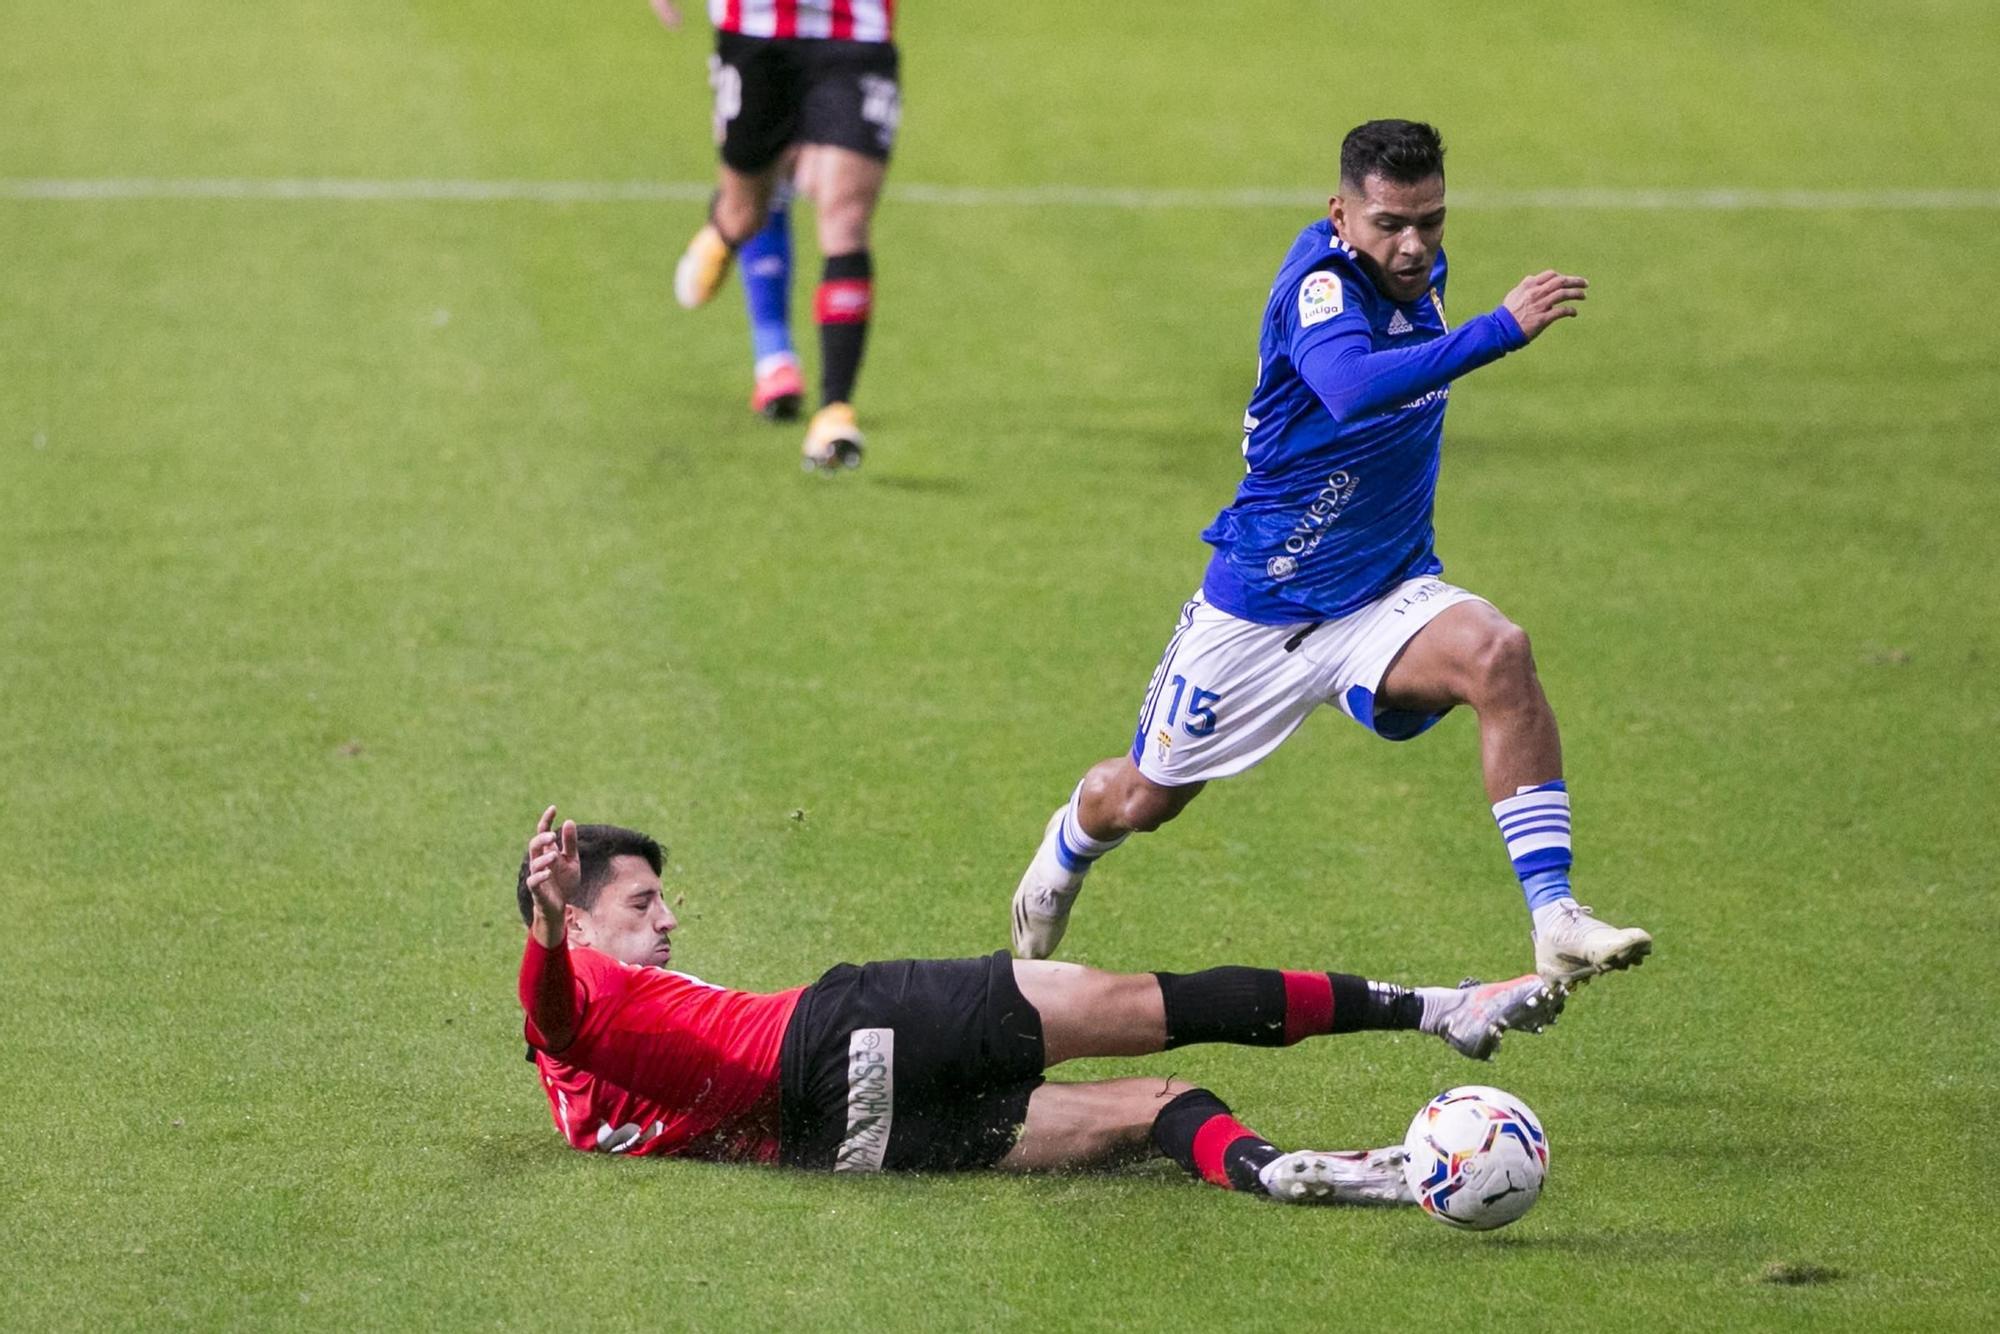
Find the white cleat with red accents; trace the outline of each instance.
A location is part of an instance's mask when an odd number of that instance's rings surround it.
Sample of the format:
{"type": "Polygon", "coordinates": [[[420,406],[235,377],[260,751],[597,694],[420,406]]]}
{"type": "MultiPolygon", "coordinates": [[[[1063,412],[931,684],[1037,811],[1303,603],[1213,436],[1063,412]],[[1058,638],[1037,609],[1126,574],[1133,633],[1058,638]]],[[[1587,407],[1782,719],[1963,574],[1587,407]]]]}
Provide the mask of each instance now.
{"type": "Polygon", "coordinates": [[[1467,981],[1457,991],[1458,1002],[1425,1026],[1463,1055],[1476,1060],[1490,1059],[1506,1031],[1518,1029],[1536,1033],[1556,1021],[1566,1000],[1566,989],[1533,972],[1510,980],[1489,984],[1467,981]]]}

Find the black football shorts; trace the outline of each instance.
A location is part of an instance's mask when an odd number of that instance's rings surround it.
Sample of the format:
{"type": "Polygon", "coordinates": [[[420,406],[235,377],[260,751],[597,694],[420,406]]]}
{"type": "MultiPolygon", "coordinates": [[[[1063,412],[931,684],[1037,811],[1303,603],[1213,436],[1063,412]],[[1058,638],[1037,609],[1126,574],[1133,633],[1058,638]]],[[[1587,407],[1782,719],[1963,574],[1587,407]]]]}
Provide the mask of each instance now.
{"type": "Polygon", "coordinates": [[[1023,1124],[1030,1095],[1043,1081],[1044,1048],[1040,1016],[1019,991],[1006,950],[983,958],[838,965],[805,990],[787,1028],[781,1051],[781,1161],[792,1167],[840,1171],[953,1171],[990,1167],[1011,1149],[1023,1124]]]}
{"type": "Polygon", "coordinates": [[[715,131],[724,164],[743,173],[762,172],[793,144],[824,144],[848,149],[885,162],[889,159],[900,117],[899,56],[893,43],[814,39],[765,39],[724,32],[717,34],[717,50],[711,61],[715,131]]]}

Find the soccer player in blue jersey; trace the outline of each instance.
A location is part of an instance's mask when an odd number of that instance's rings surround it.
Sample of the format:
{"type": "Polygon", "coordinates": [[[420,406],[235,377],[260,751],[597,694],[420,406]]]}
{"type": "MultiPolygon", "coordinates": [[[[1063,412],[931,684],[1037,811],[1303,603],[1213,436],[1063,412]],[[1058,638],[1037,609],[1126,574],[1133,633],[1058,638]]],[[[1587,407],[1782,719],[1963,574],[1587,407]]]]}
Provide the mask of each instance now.
{"type": "Polygon", "coordinates": [[[1443,423],[1452,381],[1528,344],[1577,308],[1586,280],[1549,270],[1523,279],[1497,308],[1450,329],[1446,317],[1444,145],[1432,126],[1385,119],[1358,126],[1342,142],[1340,184],[1326,219],[1307,227],[1291,245],[1272,287],[1262,324],[1258,380],[1245,415],[1246,478],[1203,536],[1215,549],[1201,588],[1186,604],[1146,694],[1130,752],[1094,765],[1051,820],[1013,899],[1013,947],[1022,957],[1047,958],[1057,947],[1089,868],[1133,833],[1153,830],[1178,815],[1209,781],[1237,775],[1265,759],[1323,702],[1389,741],[1413,738],[1461,703],[1477,712],[1486,795],[1532,914],[1537,972],[1562,984],[1638,963],[1652,948],[1648,933],[1599,921],[1571,895],[1571,818],[1556,721],[1538,679],[1526,634],[1485,600],[1443,581],[1431,530],[1443,423]]]}

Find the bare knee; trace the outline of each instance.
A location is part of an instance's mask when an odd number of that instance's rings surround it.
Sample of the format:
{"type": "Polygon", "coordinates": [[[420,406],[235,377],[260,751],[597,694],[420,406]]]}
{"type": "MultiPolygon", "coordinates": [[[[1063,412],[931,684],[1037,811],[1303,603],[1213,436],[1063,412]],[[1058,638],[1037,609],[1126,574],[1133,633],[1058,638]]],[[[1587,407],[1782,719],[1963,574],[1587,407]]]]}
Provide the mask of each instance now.
{"type": "Polygon", "coordinates": [[[1137,832],[1151,832],[1179,816],[1200,790],[1200,784],[1171,788],[1163,787],[1142,779],[1127,794],[1123,810],[1127,826],[1137,832]]]}
{"type": "Polygon", "coordinates": [[[772,185],[769,175],[752,175],[725,170],[721,187],[711,207],[712,220],[724,236],[732,242],[740,244],[760,231],[766,219],[772,185]]]}
{"type": "Polygon", "coordinates": [[[1136,832],[1153,832],[1179,815],[1181,807],[1155,791],[1140,789],[1127,794],[1119,807],[1120,821],[1127,828],[1136,832]]]}
{"type": "Polygon", "coordinates": [[[1145,1156],[1152,1151],[1152,1129],[1161,1109],[1192,1086],[1178,1079],[1129,1078],[1083,1083],[1049,1082],[1036,1089],[1029,1100],[1025,1122],[1014,1146],[996,1165],[1004,1171],[1040,1171],[1101,1165],[1145,1156]]]}
{"type": "Polygon", "coordinates": [[[817,215],[817,235],[822,253],[829,256],[848,254],[870,248],[870,222],[882,186],[884,166],[854,153],[826,148],[814,148],[806,161],[807,192],[813,200],[817,215]]]}
{"type": "Polygon", "coordinates": [[[1176,1098],[1197,1087],[1186,1081],[1174,1078],[1161,1079],[1141,1076],[1110,1081],[1118,1111],[1105,1127],[1108,1141],[1128,1149],[1144,1149],[1151,1144],[1153,1126],[1161,1110],[1176,1098]]]}
{"type": "Polygon", "coordinates": [[[1200,791],[1200,784],[1169,788],[1149,781],[1125,756],[1098,765],[1085,776],[1083,800],[1086,812],[1110,824],[1112,828],[1088,830],[1097,836],[1112,837],[1125,832],[1152,832],[1179,815],[1200,791]]]}
{"type": "Polygon", "coordinates": [[[841,195],[831,199],[818,215],[818,238],[822,253],[829,256],[850,254],[870,248],[870,221],[873,201],[857,195],[841,195]]]}
{"type": "Polygon", "coordinates": [[[740,246],[763,229],[767,214],[762,204],[753,200],[741,200],[726,202],[718,200],[712,212],[713,221],[717,229],[730,244],[740,246]]]}
{"type": "Polygon", "coordinates": [[[1535,690],[1536,675],[1531,643],[1527,632],[1504,617],[1485,630],[1468,661],[1468,698],[1475,707],[1518,702],[1535,690]]]}
{"type": "Polygon", "coordinates": [[[1166,1040],[1165,1002],[1157,980],[1151,973],[1111,973],[1060,961],[1016,959],[1012,966],[1016,985],[1041,1018],[1045,1069],[1079,1057],[1145,1055],[1163,1050],[1166,1040]]]}

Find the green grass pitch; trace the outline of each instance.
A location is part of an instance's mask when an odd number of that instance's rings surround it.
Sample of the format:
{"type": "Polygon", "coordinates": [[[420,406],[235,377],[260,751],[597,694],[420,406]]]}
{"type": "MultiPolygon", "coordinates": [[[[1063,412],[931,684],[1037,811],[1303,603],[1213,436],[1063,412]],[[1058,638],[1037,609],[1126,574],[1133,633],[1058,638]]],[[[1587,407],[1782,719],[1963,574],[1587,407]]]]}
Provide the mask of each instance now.
{"type": "MultiPolygon", "coordinates": [[[[793,434],[752,420],[739,295],[693,317],[670,306],[669,271],[699,204],[30,198],[27,179],[703,180],[710,171],[702,26],[668,38],[639,2],[16,5],[0,52],[0,901],[0,1328],[1413,1328],[1990,1329],[2000,1282],[1985,1163],[2000,1125],[2000,720],[1994,302],[1999,21],[1991,4],[1230,5],[906,4],[904,140],[878,227],[879,317],[860,397],[872,454],[855,476],[802,476],[793,434]],[[1086,764],[1117,749],[1204,550],[1195,535],[1232,488],[1260,305],[1275,262],[1328,188],[1341,131],[1384,113],[1434,119],[1452,144],[1454,314],[1490,308],[1521,273],[1556,264],[1593,278],[1585,316],[1457,389],[1438,522],[1447,572],[1528,626],[1565,731],[1584,898],[1656,932],[1655,960],[1583,991],[1558,1029],[1474,1068],[1431,1042],[1375,1035],[1274,1053],[1197,1048],[1140,1065],[1209,1083],[1274,1139],[1323,1147],[1386,1143],[1436,1089],[1475,1078],[1518,1091],[1550,1129],[1554,1170],[1539,1208],[1505,1233],[1469,1238],[1405,1213],[1284,1209],[1187,1185],[1166,1166],[1098,1177],[849,1180],[585,1157],[562,1149],[519,1047],[511,867],[541,805],[648,827],[667,841],[687,968],[753,989],[803,982],[837,959],[982,952],[1005,942],[1007,897],[1047,813],[1086,764]],[[1957,207],[1650,208],[1508,203],[1505,191],[1583,189],[1958,190],[1957,207]],[[896,198],[893,185],[1297,191],[1298,205],[1089,206],[896,198]]],[[[1525,920],[1477,785],[1472,718],[1392,748],[1331,717],[1099,871],[1072,931],[1073,958],[1118,969],[1252,962],[1449,981],[1526,964],[1525,920]]]]}

